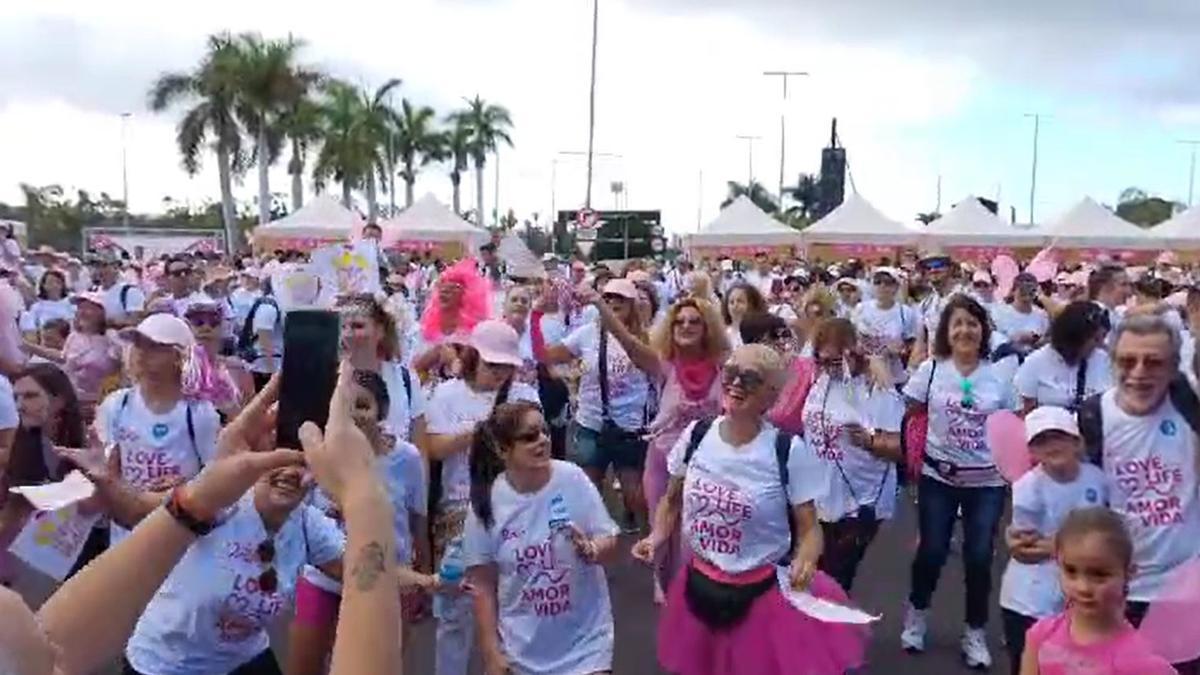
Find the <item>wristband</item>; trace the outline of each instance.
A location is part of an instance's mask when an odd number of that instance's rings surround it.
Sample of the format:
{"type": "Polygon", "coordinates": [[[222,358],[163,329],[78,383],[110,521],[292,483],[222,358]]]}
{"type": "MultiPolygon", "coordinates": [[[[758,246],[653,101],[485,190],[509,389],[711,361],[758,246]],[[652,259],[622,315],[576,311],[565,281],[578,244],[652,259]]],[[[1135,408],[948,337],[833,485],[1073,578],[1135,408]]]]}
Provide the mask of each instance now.
{"type": "Polygon", "coordinates": [[[186,503],[186,498],[183,492],[185,486],[181,485],[171,490],[164,504],[165,510],[183,527],[198,537],[203,537],[212,531],[218,523],[214,520],[208,521],[196,516],[186,503]]]}

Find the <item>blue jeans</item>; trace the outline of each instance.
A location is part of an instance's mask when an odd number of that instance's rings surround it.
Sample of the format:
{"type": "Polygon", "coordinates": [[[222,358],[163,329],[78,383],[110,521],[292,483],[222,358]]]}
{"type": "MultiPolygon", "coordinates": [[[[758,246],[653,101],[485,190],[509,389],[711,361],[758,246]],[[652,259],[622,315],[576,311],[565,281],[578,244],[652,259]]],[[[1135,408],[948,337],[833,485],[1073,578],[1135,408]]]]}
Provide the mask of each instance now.
{"type": "Polygon", "coordinates": [[[918,487],[919,546],[911,568],[910,604],[917,609],[927,609],[948,555],[953,528],[960,506],[962,513],[963,539],[962,555],[966,589],[966,624],[973,628],[983,628],[987,622],[992,579],[991,572],[996,535],[1006,500],[1006,489],[1002,487],[955,487],[922,475],[918,487]]]}

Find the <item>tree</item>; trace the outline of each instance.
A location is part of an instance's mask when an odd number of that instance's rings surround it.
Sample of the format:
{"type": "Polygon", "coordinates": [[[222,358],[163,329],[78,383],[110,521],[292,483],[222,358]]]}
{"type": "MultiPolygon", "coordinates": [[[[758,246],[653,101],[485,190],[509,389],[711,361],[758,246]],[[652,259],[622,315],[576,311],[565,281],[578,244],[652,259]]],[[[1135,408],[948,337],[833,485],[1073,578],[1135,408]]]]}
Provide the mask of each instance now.
{"type": "Polygon", "coordinates": [[[232,185],[233,176],[244,171],[247,162],[242,151],[241,129],[235,113],[240,83],[239,79],[241,62],[237,48],[228,33],[209,36],[207,53],[194,71],[187,73],[163,73],[153,85],[149,94],[149,108],[159,113],[177,103],[195,104],[184,115],[177,127],[177,142],[185,171],[194,176],[199,171],[201,150],[211,138],[217,159],[222,209],[222,219],[230,249],[237,249],[242,241],[238,236],[232,185]]]}
{"type": "Polygon", "coordinates": [[[921,212],[916,215],[915,220],[919,222],[923,225],[927,226],[934,221],[941,218],[941,214],[935,211],[930,212],[921,212]]]}
{"type": "Polygon", "coordinates": [[[395,138],[396,154],[402,167],[400,174],[405,183],[405,207],[411,206],[414,200],[414,185],[419,168],[440,160],[445,156],[446,137],[434,128],[435,112],[430,106],[414,107],[409,100],[403,99],[397,119],[395,138]]]}
{"type": "Polygon", "coordinates": [[[364,96],[362,130],[365,146],[369,148],[371,168],[366,175],[366,187],[368,206],[368,222],[375,223],[378,217],[378,208],[375,177],[377,173],[381,176],[387,176],[389,180],[395,169],[394,163],[389,163],[385,153],[391,142],[399,125],[398,116],[389,101],[391,92],[401,84],[401,79],[394,78],[387,81],[376,90],[373,96],[364,96]]]}
{"type": "Polygon", "coordinates": [[[466,100],[468,108],[454,113],[455,122],[460,119],[470,129],[469,154],[473,161],[476,173],[476,189],[477,213],[481,222],[485,214],[483,194],[483,171],[488,154],[496,151],[500,143],[513,146],[509,132],[512,127],[511,115],[507,109],[501,106],[487,103],[477,95],[472,99],[466,100]]]}
{"type": "Polygon", "coordinates": [[[796,186],[784,191],[798,204],[799,215],[810,220],[814,214],[820,202],[819,182],[817,177],[811,174],[800,174],[796,186]]]}
{"type": "MultiPolygon", "coordinates": [[[[253,160],[258,167],[258,215],[260,224],[268,222],[271,215],[271,195],[269,181],[269,168],[277,159],[288,128],[290,114],[299,109],[309,92],[323,77],[320,73],[294,64],[296,56],[304,43],[289,36],[286,40],[265,41],[257,33],[243,33],[233,41],[240,60],[239,76],[240,88],[236,109],[240,120],[254,140],[253,160]]],[[[297,146],[293,143],[293,160],[297,146]]],[[[293,186],[293,201],[297,197],[293,186]]],[[[293,184],[297,174],[293,173],[293,184]]]]}
{"type": "Polygon", "coordinates": [[[306,157],[312,145],[321,140],[321,117],[319,104],[311,98],[311,93],[308,92],[293,102],[280,119],[280,129],[291,145],[291,156],[288,162],[288,172],[291,177],[291,191],[292,211],[299,210],[303,204],[303,176],[305,168],[306,157]]]}
{"type": "Polygon", "coordinates": [[[369,222],[375,222],[378,214],[376,195],[376,173],[387,164],[383,153],[388,142],[394,113],[386,102],[389,93],[400,84],[400,79],[392,79],[377,89],[373,95],[340,81],[332,81],[325,86],[326,97],[319,106],[322,145],[318,153],[313,172],[314,181],[320,189],[331,178],[342,183],[343,203],[349,209],[352,189],[363,188],[367,193],[369,222]]]}
{"type": "Polygon", "coordinates": [[[775,197],[760,183],[754,180],[749,189],[744,185],[735,181],[728,181],[727,186],[728,191],[726,199],[722,201],[720,208],[724,208],[741,196],[746,196],[763,211],[769,214],[773,214],[779,211],[779,205],[775,197]]]}
{"type": "Polygon", "coordinates": [[[1115,211],[1118,216],[1134,224],[1144,228],[1148,228],[1169,219],[1179,210],[1185,208],[1182,203],[1167,200],[1157,196],[1150,195],[1145,191],[1135,187],[1129,187],[1120,193],[1118,204],[1115,211]]]}
{"type": "Polygon", "coordinates": [[[461,195],[461,181],[463,173],[468,169],[470,157],[471,129],[462,117],[453,113],[447,120],[451,125],[450,129],[446,132],[444,150],[446,157],[450,162],[450,169],[449,174],[452,185],[452,203],[455,214],[462,215],[460,199],[461,195]]]}

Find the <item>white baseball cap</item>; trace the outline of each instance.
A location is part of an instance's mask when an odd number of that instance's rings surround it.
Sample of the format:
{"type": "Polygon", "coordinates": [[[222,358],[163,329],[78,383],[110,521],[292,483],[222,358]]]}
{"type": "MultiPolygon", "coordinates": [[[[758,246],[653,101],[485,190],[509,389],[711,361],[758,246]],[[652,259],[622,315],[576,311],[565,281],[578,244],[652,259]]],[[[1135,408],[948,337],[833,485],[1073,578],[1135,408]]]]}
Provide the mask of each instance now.
{"type": "Polygon", "coordinates": [[[1074,414],[1064,408],[1056,406],[1041,406],[1030,412],[1025,419],[1027,443],[1032,443],[1033,439],[1043,432],[1055,430],[1063,432],[1075,437],[1082,437],[1074,414]]]}
{"type": "Polygon", "coordinates": [[[135,334],[139,334],[153,342],[164,345],[169,345],[189,350],[194,344],[194,338],[191,330],[187,323],[172,314],[159,313],[150,315],[144,319],[134,328],[127,328],[121,331],[121,336],[126,339],[132,339],[135,334]]]}

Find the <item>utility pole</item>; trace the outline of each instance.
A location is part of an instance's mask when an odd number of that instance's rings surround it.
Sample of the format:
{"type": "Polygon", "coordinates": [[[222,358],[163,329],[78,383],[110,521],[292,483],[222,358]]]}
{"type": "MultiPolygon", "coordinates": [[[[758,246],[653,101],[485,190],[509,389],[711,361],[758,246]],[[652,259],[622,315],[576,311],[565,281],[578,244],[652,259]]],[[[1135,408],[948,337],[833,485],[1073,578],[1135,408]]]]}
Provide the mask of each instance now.
{"type": "Polygon", "coordinates": [[[748,170],[747,193],[752,192],[753,180],[753,152],[754,142],[761,139],[761,136],[739,135],[736,138],[747,142],[748,154],[748,170]]]}
{"type": "Polygon", "coordinates": [[[130,118],[133,113],[121,113],[121,224],[127,234],[130,229],[130,155],[126,146],[126,139],[130,118]]]}
{"type": "Polygon", "coordinates": [[[599,0],[593,0],[593,20],[591,66],[590,93],[589,100],[589,117],[587,163],[587,170],[586,193],[584,206],[590,209],[591,205],[593,174],[593,156],[595,123],[596,89],[597,52],[598,36],[598,8],[599,0]]]}
{"type": "Polygon", "coordinates": [[[1034,119],[1034,128],[1032,146],[1032,155],[1031,178],[1029,205],[1029,220],[1031,226],[1035,225],[1035,218],[1034,216],[1035,208],[1038,160],[1038,151],[1041,113],[1026,113],[1025,117],[1034,119]]]}
{"type": "Polygon", "coordinates": [[[1189,145],[1191,149],[1190,154],[1189,182],[1188,197],[1187,203],[1190,208],[1193,204],[1194,188],[1196,171],[1197,149],[1197,145],[1200,145],[1200,140],[1180,140],[1176,143],[1189,145]]]}
{"type": "Polygon", "coordinates": [[[782,211],[783,203],[785,176],[786,136],[786,120],[788,92],[788,76],[799,77],[807,77],[809,73],[802,71],[764,71],[763,75],[769,77],[780,77],[782,81],[783,105],[780,116],[780,160],[779,183],[779,203],[782,211]]]}

